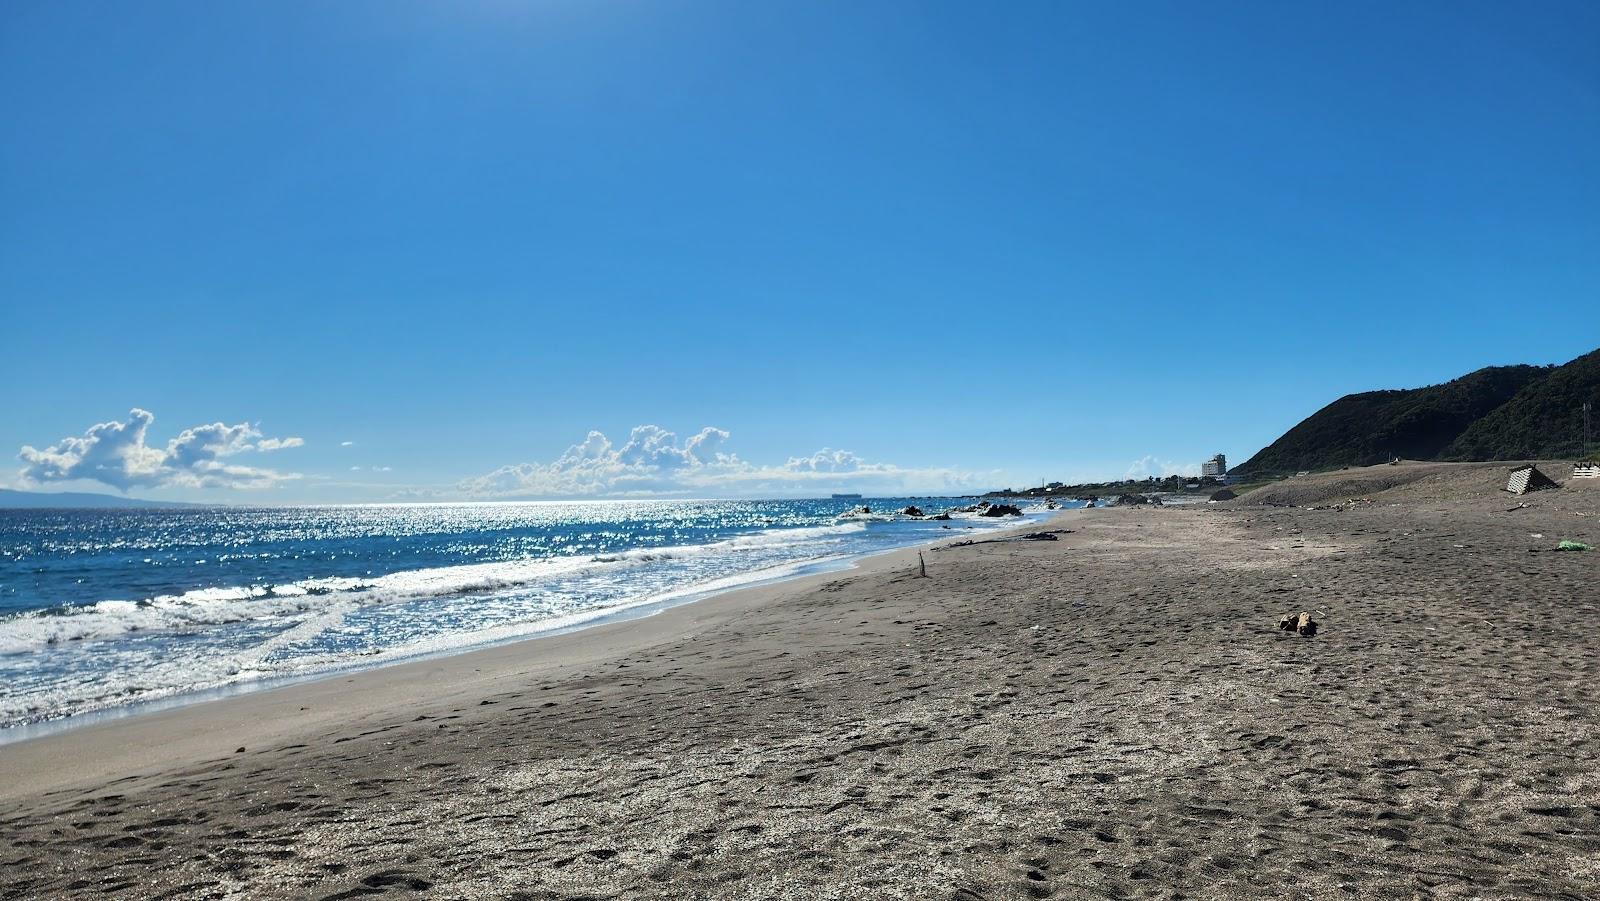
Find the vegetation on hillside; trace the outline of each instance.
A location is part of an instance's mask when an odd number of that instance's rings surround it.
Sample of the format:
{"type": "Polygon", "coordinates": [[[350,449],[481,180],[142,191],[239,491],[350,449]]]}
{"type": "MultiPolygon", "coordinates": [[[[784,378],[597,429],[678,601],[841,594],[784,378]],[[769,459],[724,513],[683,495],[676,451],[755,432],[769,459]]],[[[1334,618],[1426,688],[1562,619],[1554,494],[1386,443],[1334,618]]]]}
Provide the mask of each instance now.
{"type": "Polygon", "coordinates": [[[1485,368],[1443,384],[1414,389],[1365,392],[1340,398],[1295,426],[1277,440],[1234,469],[1235,473],[1263,475],[1383,463],[1395,457],[1410,459],[1435,459],[1473,424],[1552,372],[1552,368],[1521,365],[1485,368]]]}
{"type": "Polygon", "coordinates": [[[1222,486],[1222,480],[1211,477],[1170,475],[1163,477],[1150,476],[1145,478],[1114,480],[1104,482],[1069,484],[1054,482],[1041,486],[1019,490],[1008,488],[988,492],[983,497],[1025,498],[1066,497],[1108,497],[1126,493],[1208,493],[1222,486]]]}
{"type": "Polygon", "coordinates": [[[1438,459],[1447,460],[1536,459],[1563,459],[1585,457],[1583,405],[1586,401],[1592,405],[1591,419],[1593,431],[1600,432],[1600,350],[1596,350],[1555,369],[1544,377],[1526,385],[1510,400],[1476,421],[1451,443],[1438,459]]]}

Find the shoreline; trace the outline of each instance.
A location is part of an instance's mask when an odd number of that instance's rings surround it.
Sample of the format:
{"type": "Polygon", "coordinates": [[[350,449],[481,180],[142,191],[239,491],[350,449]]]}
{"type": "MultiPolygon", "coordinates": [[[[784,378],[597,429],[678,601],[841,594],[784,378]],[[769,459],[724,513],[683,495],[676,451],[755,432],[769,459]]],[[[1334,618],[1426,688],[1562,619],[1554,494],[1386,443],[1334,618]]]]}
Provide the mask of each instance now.
{"type": "Polygon", "coordinates": [[[105,722],[112,722],[163,711],[219,701],[392,667],[484,651],[501,646],[567,635],[595,627],[647,618],[683,605],[696,603],[718,595],[848,569],[858,561],[900,549],[894,548],[857,555],[844,555],[793,564],[780,564],[769,569],[791,571],[730,587],[678,592],[551,618],[558,621],[577,620],[549,628],[433,650],[398,654],[378,662],[354,661],[327,669],[303,674],[283,674],[189,691],[123,706],[103,708],[81,714],[0,728],[0,748],[105,722]]]}
{"type": "MultiPolygon", "coordinates": [[[[434,681],[470,680],[465,671],[504,664],[522,646],[560,642],[540,664],[560,667],[598,655],[675,635],[696,618],[669,615],[720,601],[714,615],[761,606],[782,589],[800,591],[839,573],[864,575],[915,562],[915,555],[958,539],[954,530],[937,540],[818,562],[823,567],[724,589],[690,593],[664,602],[646,601],[571,626],[387,662],[300,676],[288,676],[266,685],[243,683],[16,728],[38,732],[6,739],[0,729],[0,800],[41,789],[48,791],[123,773],[128,762],[159,751],[184,758],[192,753],[223,754],[243,740],[268,741],[344,719],[297,716],[309,712],[294,695],[301,692],[321,705],[360,705],[397,690],[408,704],[430,699],[426,686],[434,681]],[[11,775],[19,770],[48,771],[42,764],[64,751],[69,759],[64,768],[73,772],[72,782],[49,782],[25,786],[11,775]],[[111,766],[99,767],[86,758],[101,753],[100,742],[118,747],[111,766]],[[216,742],[197,734],[222,728],[229,737],[216,742]],[[87,749],[70,748],[81,732],[87,749]],[[585,648],[584,637],[593,634],[595,648],[585,648]],[[187,737],[175,747],[169,737],[174,734],[187,737]],[[664,618],[658,631],[646,626],[664,618]],[[644,634],[630,636],[633,626],[644,634]],[[190,711],[199,722],[188,723],[190,711]],[[331,686],[337,681],[349,690],[331,686]]],[[[1055,510],[1040,518],[981,532],[985,540],[1036,530],[1071,510],[1055,510]]]]}
{"type": "Polygon", "coordinates": [[[116,898],[329,899],[402,892],[443,898],[630,899],[1174,897],[1588,897],[1600,873],[1600,712],[1591,701],[1600,661],[1591,633],[1600,604],[1595,552],[1556,553],[1560,539],[1600,546],[1600,483],[1529,494],[1512,506],[1492,469],[1435,467],[1352,496],[1349,475],[1304,483],[1298,506],[1127,507],[1058,513],[1059,539],[927,547],[928,579],[918,577],[916,546],[890,551],[848,569],[720,595],[637,620],[130,718],[0,748],[0,830],[12,840],[0,872],[0,900],[116,898]],[[1280,617],[1309,610],[1321,626],[1312,637],[1279,630],[1280,617]]]}
{"type": "MultiPolygon", "coordinates": [[[[197,704],[240,697],[252,693],[432,659],[479,651],[507,644],[567,634],[600,625],[652,616],[679,605],[695,603],[717,594],[767,585],[850,567],[861,560],[897,550],[939,544],[943,537],[911,544],[788,561],[712,579],[703,583],[657,591],[651,594],[598,607],[577,610],[542,619],[488,628],[470,642],[432,647],[395,648],[385,654],[354,658],[304,672],[285,672],[164,694],[120,705],[95,708],[71,715],[47,718],[0,727],[0,748],[101,723],[197,704]]],[[[1022,526],[995,522],[982,525],[982,534],[1000,534],[1022,526]]],[[[1049,520],[1050,514],[1041,512],[1023,520],[1036,524],[1049,520]]]]}

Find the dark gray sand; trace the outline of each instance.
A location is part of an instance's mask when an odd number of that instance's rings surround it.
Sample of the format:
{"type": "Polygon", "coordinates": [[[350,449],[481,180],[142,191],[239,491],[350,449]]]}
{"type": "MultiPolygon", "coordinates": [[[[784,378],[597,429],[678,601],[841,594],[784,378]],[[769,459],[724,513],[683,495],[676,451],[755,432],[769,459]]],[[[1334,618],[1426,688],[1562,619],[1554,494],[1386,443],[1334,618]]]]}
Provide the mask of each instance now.
{"type": "Polygon", "coordinates": [[[1109,898],[1592,898],[1600,895],[1600,553],[1551,552],[1562,537],[1600,545],[1600,484],[1517,498],[1483,489],[1489,470],[1465,469],[1325,510],[1252,506],[1074,511],[1056,519],[1061,540],[988,544],[928,553],[930,579],[915,578],[915,554],[881,557],[859,570],[715,599],[635,623],[178,710],[0,748],[0,896],[7,898],[1109,898]],[[1277,630],[1280,615],[1309,609],[1322,627],[1313,639],[1277,630]]]}

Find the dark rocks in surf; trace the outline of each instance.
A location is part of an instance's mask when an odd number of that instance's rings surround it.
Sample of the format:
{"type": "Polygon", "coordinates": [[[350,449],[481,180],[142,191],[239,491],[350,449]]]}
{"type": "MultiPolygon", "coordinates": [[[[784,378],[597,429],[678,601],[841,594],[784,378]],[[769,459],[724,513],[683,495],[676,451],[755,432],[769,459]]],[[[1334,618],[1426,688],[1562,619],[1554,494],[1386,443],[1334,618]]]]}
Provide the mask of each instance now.
{"type": "Polygon", "coordinates": [[[1165,504],[1158,495],[1129,494],[1122,494],[1117,497],[1113,504],[1115,506],[1138,506],[1142,505],[1161,506],[1165,504]]]}

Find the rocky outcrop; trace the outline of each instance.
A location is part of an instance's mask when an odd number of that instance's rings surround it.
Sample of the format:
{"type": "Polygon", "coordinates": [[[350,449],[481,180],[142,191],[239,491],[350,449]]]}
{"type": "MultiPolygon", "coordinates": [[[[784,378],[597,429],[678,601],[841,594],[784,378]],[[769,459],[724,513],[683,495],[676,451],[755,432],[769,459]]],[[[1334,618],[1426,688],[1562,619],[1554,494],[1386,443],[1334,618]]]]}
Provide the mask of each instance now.
{"type": "Polygon", "coordinates": [[[980,514],[985,517],[1021,516],[1022,512],[1019,508],[1013,505],[1005,504],[994,504],[986,507],[980,514]]]}
{"type": "Polygon", "coordinates": [[[1127,494],[1118,495],[1112,506],[1135,506],[1144,505],[1161,506],[1165,504],[1159,495],[1127,494]]]}

